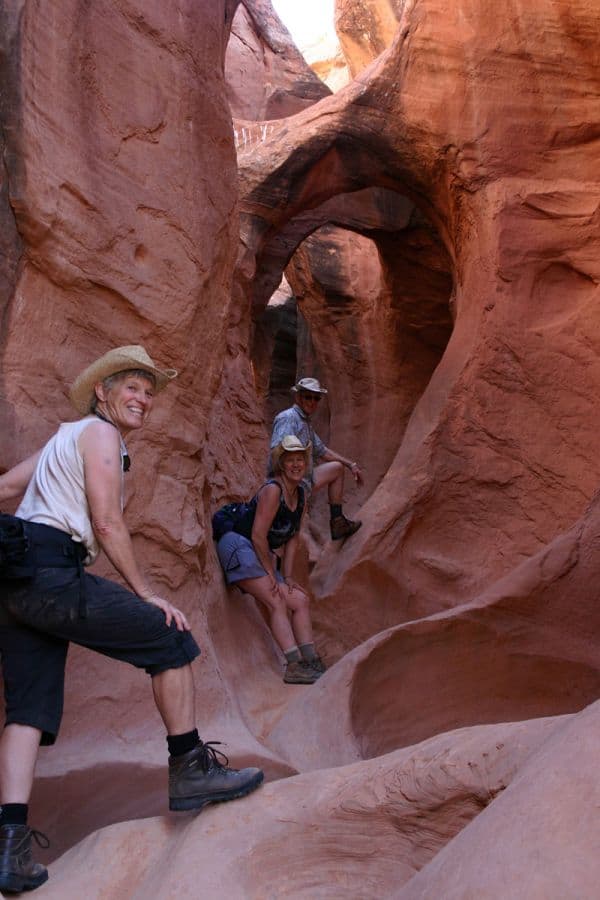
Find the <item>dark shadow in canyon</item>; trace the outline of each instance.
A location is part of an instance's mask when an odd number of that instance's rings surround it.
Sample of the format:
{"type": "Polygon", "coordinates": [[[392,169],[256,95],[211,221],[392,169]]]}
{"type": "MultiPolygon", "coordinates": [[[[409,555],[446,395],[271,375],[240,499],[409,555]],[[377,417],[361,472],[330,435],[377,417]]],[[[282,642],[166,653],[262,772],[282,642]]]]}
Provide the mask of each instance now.
{"type": "Polygon", "coordinates": [[[315,416],[314,426],[321,437],[339,451],[359,459],[365,471],[365,486],[359,497],[362,501],[377,486],[396,454],[409,419],[442,356],[452,332],[451,300],[453,287],[450,258],[434,226],[404,195],[378,187],[337,196],[289,221],[279,234],[273,235],[259,259],[253,287],[253,330],[251,358],[268,429],[275,414],[291,402],[290,388],[301,375],[317,376],[330,392],[315,416]]]}

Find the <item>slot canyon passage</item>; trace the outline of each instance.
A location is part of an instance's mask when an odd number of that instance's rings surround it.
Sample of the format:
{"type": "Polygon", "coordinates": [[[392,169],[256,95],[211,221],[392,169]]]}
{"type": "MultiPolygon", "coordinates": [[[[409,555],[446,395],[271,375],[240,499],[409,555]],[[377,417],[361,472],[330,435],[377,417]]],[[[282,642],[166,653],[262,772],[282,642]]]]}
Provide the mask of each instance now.
{"type": "MultiPolygon", "coordinates": [[[[154,359],[182,373],[157,404],[139,447],[133,436],[126,518],[148,576],[189,618],[203,653],[194,665],[202,739],[222,741],[233,765],[261,765],[267,784],[249,797],[191,814],[167,815],[165,734],[144,674],[73,646],[69,654],[64,720],[57,746],[41,750],[29,819],[52,840],[36,858],[49,863],[50,879],[35,896],[63,898],[366,898],[596,900],[600,881],[600,519],[598,433],[600,375],[600,57],[598,0],[335,0],[339,54],[315,71],[336,70],[345,83],[333,92],[303,58],[267,0],[5,0],[0,9],[2,77],[0,199],[0,466],[5,469],[38,448],[71,413],[67,389],[81,368],[114,345],[142,343],[154,359]],[[226,501],[251,496],[263,479],[272,416],[289,404],[289,389],[299,375],[317,376],[330,391],[314,422],[323,438],[364,467],[364,486],[346,489],[346,507],[363,528],[345,543],[328,541],[325,498],[315,499],[297,566],[310,589],[317,640],[329,669],[312,687],[282,684],[282,661],[253,599],[226,590],[211,538],[210,513],[226,501]]],[[[93,571],[112,575],[105,559],[93,571]]]]}

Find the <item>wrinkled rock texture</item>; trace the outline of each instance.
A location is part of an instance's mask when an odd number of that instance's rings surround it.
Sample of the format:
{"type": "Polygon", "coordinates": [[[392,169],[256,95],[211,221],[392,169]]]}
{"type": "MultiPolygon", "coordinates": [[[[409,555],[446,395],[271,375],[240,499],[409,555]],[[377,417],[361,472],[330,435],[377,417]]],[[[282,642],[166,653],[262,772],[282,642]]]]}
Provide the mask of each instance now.
{"type": "Polygon", "coordinates": [[[288,32],[267,0],[243,0],[238,7],[233,21],[225,59],[226,90],[232,116],[241,120],[259,120],[278,119],[301,111],[331,93],[307,65],[288,32]]]}
{"type": "Polygon", "coordinates": [[[538,0],[502,8],[488,0],[338,1],[337,27],[357,79],[331,97],[307,73],[266,2],[15,2],[1,8],[0,41],[3,79],[0,186],[0,463],[4,468],[37,447],[69,413],[67,386],[84,365],[114,344],[142,342],[156,359],[182,373],[160,400],[146,434],[130,443],[133,460],[127,510],[137,552],[153,583],[186,611],[205,653],[195,665],[201,736],[225,741],[232,764],[259,763],[271,782],[251,797],[191,816],[166,816],[165,740],[145,676],[75,648],[70,655],[64,726],[57,748],[42,751],[31,821],[52,836],[50,880],[40,897],[182,897],[214,892],[225,897],[596,898],[600,875],[597,750],[600,727],[600,614],[594,588],[600,571],[597,421],[600,337],[595,314],[599,280],[598,81],[597,9],[590,0],[538,0]],[[348,491],[348,509],[364,520],[353,540],[333,545],[325,539],[324,500],[315,501],[298,570],[311,590],[318,643],[330,670],[311,688],[286,686],[266,622],[250,598],[226,594],[210,539],[209,512],[226,499],[250,495],[262,479],[271,413],[284,404],[291,352],[299,374],[317,374],[330,388],[317,425],[326,441],[365,466],[365,485],[348,491]],[[285,270],[288,286],[270,303],[285,270]]]}
{"type": "Polygon", "coordinates": [[[352,77],[356,77],[368,64],[390,46],[395,36],[403,9],[407,4],[405,0],[336,0],[335,23],[340,43],[352,77]]]}

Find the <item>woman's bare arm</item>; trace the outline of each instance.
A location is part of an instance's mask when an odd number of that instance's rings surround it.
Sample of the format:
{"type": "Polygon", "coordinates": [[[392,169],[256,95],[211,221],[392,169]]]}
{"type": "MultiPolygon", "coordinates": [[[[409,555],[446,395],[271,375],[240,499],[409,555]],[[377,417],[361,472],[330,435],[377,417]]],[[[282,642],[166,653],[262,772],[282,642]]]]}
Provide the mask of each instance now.
{"type": "Polygon", "coordinates": [[[41,453],[41,449],[34,454],[18,464],[0,476],[0,503],[21,497],[25,491],[33,475],[41,453]]]}
{"type": "Polygon", "coordinates": [[[118,431],[111,425],[99,421],[90,424],[81,435],[79,443],[84,462],[85,488],[91,516],[92,525],[99,544],[113,565],[137,596],[161,608],[165,614],[168,626],[173,618],[179,630],[189,629],[185,615],[165,599],[161,597],[148,585],[137,564],[130,535],[122,514],[121,505],[121,455],[118,431]]]}

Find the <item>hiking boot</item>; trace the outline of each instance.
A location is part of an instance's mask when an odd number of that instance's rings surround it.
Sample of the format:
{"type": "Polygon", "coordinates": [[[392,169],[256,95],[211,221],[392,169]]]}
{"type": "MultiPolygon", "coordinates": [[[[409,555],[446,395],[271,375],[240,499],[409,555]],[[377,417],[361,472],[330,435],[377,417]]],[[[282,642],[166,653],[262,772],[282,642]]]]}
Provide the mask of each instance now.
{"type": "Polygon", "coordinates": [[[309,664],[314,671],[318,673],[318,678],[325,672],[327,668],[325,664],[319,656],[315,656],[313,659],[308,660],[309,664]]]}
{"type": "Polygon", "coordinates": [[[32,856],[31,841],[32,835],[40,847],[46,848],[50,845],[47,837],[40,832],[32,829],[25,825],[5,824],[0,827],[0,890],[4,893],[16,893],[35,889],[48,880],[48,873],[45,867],[33,861],[32,856]]]}
{"type": "Polygon", "coordinates": [[[227,801],[245,796],[257,788],[263,780],[264,773],[258,768],[233,769],[228,767],[228,758],[221,752],[214,749],[213,745],[221,742],[200,742],[197,747],[183,755],[169,758],[169,809],[175,811],[199,809],[209,803],[227,801]]]}
{"type": "Polygon", "coordinates": [[[362,523],[361,521],[353,521],[348,519],[343,515],[333,517],[330,522],[331,539],[335,541],[351,536],[361,527],[362,523]]]}
{"type": "Polygon", "coordinates": [[[284,682],[288,684],[313,684],[321,675],[311,666],[313,665],[305,660],[288,662],[285,671],[283,678],[284,682]]]}

